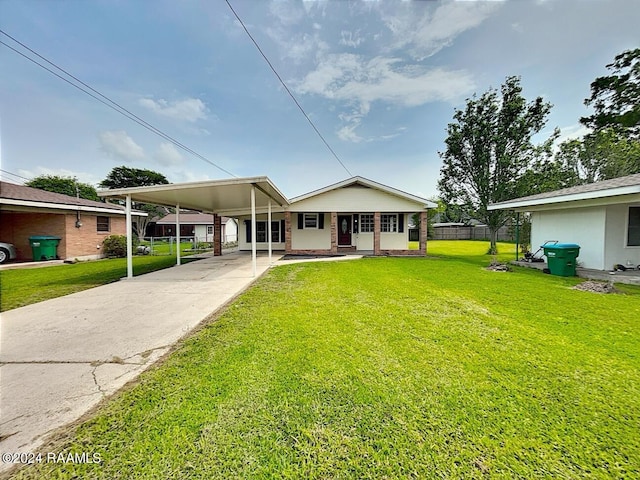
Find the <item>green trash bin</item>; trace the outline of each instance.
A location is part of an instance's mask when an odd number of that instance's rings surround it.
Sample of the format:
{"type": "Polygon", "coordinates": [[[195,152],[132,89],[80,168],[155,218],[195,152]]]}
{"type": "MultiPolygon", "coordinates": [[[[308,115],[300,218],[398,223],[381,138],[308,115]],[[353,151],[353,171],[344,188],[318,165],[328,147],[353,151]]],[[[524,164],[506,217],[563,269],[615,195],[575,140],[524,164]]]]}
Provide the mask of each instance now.
{"type": "Polygon", "coordinates": [[[32,249],[33,259],[35,261],[53,260],[58,258],[57,253],[57,248],[61,238],[54,236],[30,236],[29,241],[32,249]]]}
{"type": "Polygon", "coordinates": [[[552,275],[563,276],[567,277],[572,276],[576,276],[576,260],[579,255],[580,246],[576,244],[570,244],[559,243],[555,244],[546,244],[542,246],[544,253],[547,258],[548,267],[552,275]]]}

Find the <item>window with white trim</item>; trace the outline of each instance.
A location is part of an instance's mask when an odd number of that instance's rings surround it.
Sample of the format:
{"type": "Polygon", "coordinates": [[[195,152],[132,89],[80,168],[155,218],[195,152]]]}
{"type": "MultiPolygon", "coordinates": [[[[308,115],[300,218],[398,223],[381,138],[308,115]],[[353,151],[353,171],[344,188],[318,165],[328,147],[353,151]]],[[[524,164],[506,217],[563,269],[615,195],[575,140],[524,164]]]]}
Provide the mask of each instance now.
{"type": "Polygon", "coordinates": [[[360,214],[360,233],[372,233],[374,230],[374,214],[360,214]]]}
{"type": "Polygon", "coordinates": [[[318,227],[318,214],[316,213],[305,213],[304,216],[304,229],[317,229],[318,227]]]}
{"type": "Polygon", "coordinates": [[[207,233],[208,235],[212,235],[214,232],[214,226],[212,225],[208,225],[207,228],[207,233]]]}
{"type": "Polygon", "coordinates": [[[640,246],[640,206],[629,206],[628,219],[627,242],[627,246],[640,246]]]}
{"type": "Polygon", "coordinates": [[[398,232],[398,214],[381,214],[381,232],[394,233],[398,232]]]}

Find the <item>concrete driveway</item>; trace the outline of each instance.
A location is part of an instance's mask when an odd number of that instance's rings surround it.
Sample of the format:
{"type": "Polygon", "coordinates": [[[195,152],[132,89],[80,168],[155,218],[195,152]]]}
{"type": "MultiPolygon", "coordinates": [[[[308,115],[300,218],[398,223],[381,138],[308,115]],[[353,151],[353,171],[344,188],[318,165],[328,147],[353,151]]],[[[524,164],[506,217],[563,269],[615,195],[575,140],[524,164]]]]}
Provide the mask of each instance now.
{"type": "MultiPolygon", "coordinates": [[[[138,375],[169,350],[174,343],[256,280],[252,277],[251,256],[243,253],[233,253],[219,257],[210,257],[197,261],[2,313],[0,335],[0,453],[37,452],[50,432],[75,420],[138,375]]],[[[267,256],[258,256],[257,279],[269,268],[267,256]]],[[[3,462],[2,471],[12,466],[3,462]]]]}

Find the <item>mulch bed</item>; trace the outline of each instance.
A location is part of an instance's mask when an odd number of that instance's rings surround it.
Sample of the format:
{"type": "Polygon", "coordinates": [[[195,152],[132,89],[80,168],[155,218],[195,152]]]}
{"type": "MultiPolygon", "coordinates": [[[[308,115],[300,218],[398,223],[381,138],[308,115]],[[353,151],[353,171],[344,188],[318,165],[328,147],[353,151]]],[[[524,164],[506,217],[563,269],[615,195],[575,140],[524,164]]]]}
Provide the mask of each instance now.
{"type": "Polygon", "coordinates": [[[485,269],[491,271],[504,272],[509,272],[510,270],[509,266],[508,265],[497,262],[492,261],[490,265],[485,269]]]}
{"type": "Polygon", "coordinates": [[[611,283],[606,283],[594,281],[586,281],[571,288],[577,290],[586,291],[596,293],[602,293],[606,294],[611,293],[618,293],[611,283]]]}

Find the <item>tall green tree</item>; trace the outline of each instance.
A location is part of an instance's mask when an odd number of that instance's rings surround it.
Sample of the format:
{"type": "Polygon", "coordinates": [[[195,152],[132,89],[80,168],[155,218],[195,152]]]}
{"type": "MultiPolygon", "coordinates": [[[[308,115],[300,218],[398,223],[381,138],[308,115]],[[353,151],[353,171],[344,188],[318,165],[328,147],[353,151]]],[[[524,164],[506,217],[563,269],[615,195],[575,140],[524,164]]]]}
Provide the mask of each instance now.
{"type": "Polygon", "coordinates": [[[25,183],[26,186],[43,190],[75,197],[79,196],[81,198],[96,201],[102,201],[98,195],[95,188],[91,185],[86,183],[78,182],[76,178],[51,175],[40,175],[25,183]]]}
{"type": "Polygon", "coordinates": [[[532,137],[541,131],[545,125],[552,106],[539,97],[528,103],[523,96],[519,77],[509,76],[501,87],[500,94],[493,88],[478,97],[467,99],[466,108],[454,112],[454,121],[447,126],[446,150],[440,153],[443,163],[438,184],[442,199],[447,203],[464,204],[475,216],[489,227],[491,240],[490,253],[496,253],[497,231],[511,216],[510,212],[501,210],[488,211],[489,204],[511,199],[522,195],[522,184],[520,179],[542,150],[549,151],[553,142],[557,137],[557,131],[546,141],[539,145],[533,144],[532,137]]]}
{"type": "Polygon", "coordinates": [[[577,184],[588,183],[620,177],[640,172],[640,141],[625,137],[612,129],[604,129],[584,136],[582,139],[573,139],[561,144],[556,155],[557,168],[567,172],[567,178],[577,179],[577,184]]]}
{"type": "Polygon", "coordinates": [[[605,129],[613,129],[621,136],[640,140],[640,48],[624,51],[615,57],[613,62],[606,66],[613,74],[596,78],[591,84],[591,96],[585,100],[585,105],[594,107],[594,114],[580,119],[583,124],[597,131],[605,129]]]}
{"type": "Polygon", "coordinates": [[[167,178],[161,173],[146,169],[137,169],[124,166],[114,167],[104,180],[100,183],[100,187],[111,189],[158,185],[163,184],[169,184],[167,178]]]}
{"type": "MultiPolygon", "coordinates": [[[[151,170],[131,168],[124,166],[114,167],[104,180],[100,184],[101,187],[110,189],[157,185],[170,183],[163,174],[151,170]]],[[[134,202],[132,206],[135,210],[146,212],[148,217],[138,217],[138,221],[135,227],[137,235],[141,240],[145,235],[146,229],[149,223],[158,219],[170,212],[166,207],[151,204],[134,202]]]]}

